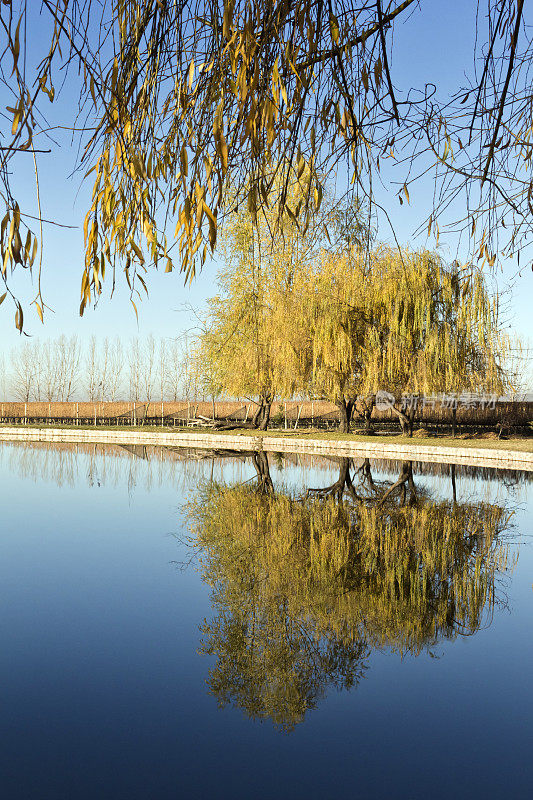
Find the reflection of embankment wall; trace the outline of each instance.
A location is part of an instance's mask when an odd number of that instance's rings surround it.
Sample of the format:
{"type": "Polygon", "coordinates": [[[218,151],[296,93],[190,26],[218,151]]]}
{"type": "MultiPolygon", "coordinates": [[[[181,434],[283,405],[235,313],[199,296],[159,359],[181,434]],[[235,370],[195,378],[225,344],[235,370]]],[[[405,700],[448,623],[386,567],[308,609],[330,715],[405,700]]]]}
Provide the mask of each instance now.
{"type": "MultiPolygon", "coordinates": [[[[243,421],[252,419],[256,405],[250,401],[183,402],[156,402],[146,403],[136,402],[0,402],[0,422],[60,422],[74,424],[114,424],[118,425],[149,424],[169,425],[180,424],[199,417],[210,419],[243,421]]],[[[495,408],[470,408],[459,404],[456,413],[456,421],[459,426],[492,427],[503,424],[518,428],[527,427],[533,420],[533,402],[509,402],[497,402],[495,408]]],[[[315,424],[319,425],[336,424],[339,420],[339,413],[334,404],[323,401],[280,401],[273,404],[271,416],[281,424],[287,422],[287,426],[315,424]]],[[[453,425],[453,410],[437,403],[435,408],[428,405],[418,410],[417,419],[420,424],[447,427],[453,425]]],[[[393,412],[374,409],[372,418],[376,423],[397,426],[397,415],[393,412]]]]}
{"type": "MultiPolygon", "coordinates": [[[[203,479],[228,480],[227,467],[237,482],[248,478],[251,465],[251,451],[210,448],[177,447],[131,444],[104,444],[95,442],[6,441],[1,443],[0,456],[8,459],[11,466],[19,475],[36,481],[51,480],[59,485],[73,485],[81,477],[90,484],[115,485],[126,479],[128,486],[141,485],[148,489],[152,486],[170,486],[177,490],[193,487],[203,479]]],[[[333,455],[269,451],[268,458],[272,469],[292,467],[302,470],[304,483],[306,472],[321,469],[333,475],[337,473],[342,459],[333,455]]],[[[455,479],[498,480],[506,485],[521,486],[533,482],[533,470],[509,469],[459,464],[454,467],[455,479]]],[[[413,471],[417,476],[430,476],[450,480],[452,466],[447,463],[412,461],[413,471]]],[[[401,465],[398,459],[370,458],[372,473],[390,478],[398,475],[401,465]]],[[[358,470],[364,459],[359,456],[352,459],[352,471],[358,470]]],[[[284,479],[282,472],[278,478],[282,483],[284,479]]]]}
{"type": "Polygon", "coordinates": [[[88,485],[109,486],[127,485],[131,489],[140,485],[146,490],[163,486],[173,489],[178,493],[195,486],[201,481],[211,477],[221,480],[223,463],[229,465],[232,473],[237,480],[245,470],[246,455],[239,453],[229,454],[223,459],[217,458],[217,468],[213,471],[213,455],[207,450],[200,453],[187,448],[174,449],[147,445],[103,445],[98,443],[12,442],[6,441],[0,445],[0,458],[6,459],[12,471],[21,477],[36,482],[51,481],[57,485],[74,487],[80,481],[88,485]]]}
{"type": "MultiPolygon", "coordinates": [[[[213,460],[229,463],[244,463],[251,455],[245,451],[237,451],[217,449],[200,449],[192,447],[174,447],[155,445],[136,445],[104,444],[96,442],[62,442],[40,441],[17,442],[7,441],[3,444],[17,451],[25,451],[92,456],[106,456],[129,460],[141,459],[150,462],[158,461],[168,463],[209,462],[213,460]]],[[[455,466],[455,474],[457,478],[463,477],[486,480],[503,479],[523,483],[533,482],[533,472],[519,469],[500,469],[496,467],[459,464],[455,466]]],[[[267,454],[271,465],[278,456],[284,465],[309,469],[322,468],[338,469],[339,458],[334,456],[283,452],[276,453],[272,451],[267,454]]],[[[413,470],[418,475],[449,477],[450,471],[450,463],[411,461],[413,470]]],[[[381,473],[397,474],[401,463],[398,459],[376,458],[370,457],[371,470],[381,473]]],[[[357,469],[362,463],[361,459],[353,458],[353,469],[357,469]]]]}
{"type": "MultiPolygon", "coordinates": [[[[130,487],[140,484],[145,488],[166,485],[178,490],[194,487],[204,479],[227,480],[228,476],[225,471],[229,467],[233,478],[239,482],[246,477],[251,467],[251,452],[213,449],[177,448],[154,445],[134,445],[104,444],[97,442],[0,441],[0,457],[6,457],[12,469],[22,477],[38,482],[50,480],[59,485],[73,486],[81,476],[88,484],[116,485],[125,480],[130,487]]],[[[338,469],[338,462],[334,459],[303,454],[280,454],[284,466],[297,467],[304,471],[319,468],[334,471],[338,469]]],[[[272,453],[269,461],[278,460],[272,453]]]]}

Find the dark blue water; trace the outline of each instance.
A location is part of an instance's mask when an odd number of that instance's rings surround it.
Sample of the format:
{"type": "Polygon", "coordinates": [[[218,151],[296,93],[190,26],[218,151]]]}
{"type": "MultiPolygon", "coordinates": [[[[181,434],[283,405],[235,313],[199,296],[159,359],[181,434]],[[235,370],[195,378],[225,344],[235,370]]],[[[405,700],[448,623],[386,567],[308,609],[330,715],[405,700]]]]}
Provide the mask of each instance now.
{"type": "MultiPolygon", "coordinates": [[[[457,477],[459,496],[507,503],[516,510],[510,545],[519,558],[513,572],[497,589],[501,600],[487,624],[474,634],[439,643],[429,652],[401,657],[386,647],[370,652],[363,679],[350,691],[331,688],[289,733],[268,721],[252,721],[235,702],[220,709],[206,684],[213,658],[199,654],[201,624],[212,617],[211,590],[202,579],[186,536],[183,503],[201,479],[224,476],[229,482],[246,480],[255,474],[249,462],[182,462],[168,455],[97,449],[94,453],[0,445],[1,526],[0,545],[0,795],[11,800],[215,798],[528,798],[533,792],[533,553],[528,537],[533,531],[533,482],[457,477]]],[[[297,487],[327,485],[335,478],[335,466],[286,464],[281,474],[273,461],[271,475],[297,487]]],[[[419,483],[444,494],[450,491],[447,479],[423,475],[419,483]]]]}

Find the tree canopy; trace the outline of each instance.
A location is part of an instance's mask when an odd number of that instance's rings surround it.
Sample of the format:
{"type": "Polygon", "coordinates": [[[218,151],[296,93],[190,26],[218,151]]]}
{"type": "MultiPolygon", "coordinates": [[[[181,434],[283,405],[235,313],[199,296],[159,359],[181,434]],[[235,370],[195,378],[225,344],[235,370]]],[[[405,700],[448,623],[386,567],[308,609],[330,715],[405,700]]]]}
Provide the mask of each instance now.
{"type": "Polygon", "coordinates": [[[259,401],[260,424],[264,427],[268,424],[269,408],[276,395],[290,396],[301,389],[310,372],[310,333],[304,319],[304,296],[308,301],[307,286],[312,278],[317,245],[323,225],[333,221],[331,214],[319,220],[315,218],[312,226],[303,237],[294,221],[285,220],[283,235],[272,237],[271,232],[276,220],[272,213],[255,226],[249,212],[241,210],[222,228],[222,249],[224,264],[218,275],[219,293],[209,301],[209,312],[204,335],[200,338],[200,353],[202,362],[211,373],[215,390],[220,390],[228,395],[257,397],[259,401]]]}
{"type": "MultiPolygon", "coordinates": [[[[453,205],[458,225],[472,236],[472,250],[482,263],[494,264],[499,254],[515,254],[531,240],[532,213],[531,68],[532,42],[523,0],[486,0],[474,17],[473,70],[466,65],[464,83],[443,90],[421,72],[418,85],[404,85],[394,66],[400,24],[416,30],[428,1],[336,0],[272,2],[268,0],[102,0],[44,0],[38,5],[28,0],[1,0],[0,21],[3,38],[0,79],[10,100],[1,128],[0,163],[2,215],[0,243],[3,280],[9,293],[11,269],[37,266],[42,233],[19,204],[13,176],[18,158],[35,158],[39,215],[42,222],[37,162],[51,146],[45,105],[54,101],[68,66],[73,80],[79,75],[80,101],[70,119],[58,121],[81,135],[79,167],[93,183],[92,200],[85,216],[85,258],[81,286],[81,312],[100,294],[106,274],[123,268],[133,296],[144,287],[147,266],[160,263],[170,272],[175,265],[190,279],[215,246],[219,222],[231,209],[227,203],[244,203],[254,217],[271,206],[271,186],[278,185],[275,207],[303,226],[321,203],[326,178],[342,163],[348,189],[376,209],[374,182],[379,174],[395,195],[408,202],[418,177],[431,173],[435,200],[426,217],[427,230],[438,236],[443,214],[453,205]],[[299,176],[301,193],[295,204],[286,192],[293,172],[299,176]],[[398,167],[391,179],[389,165],[398,167]]],[[[45,307],[38,283],[35,305],[40,317],[45,307]]],[[[17,325],[22,328],[22,304],[16,297],[17,325]]],[[[435,24],[439,25],[438,4],[433,4],[435,24]]]]}
{"type": "MultiPolygon", "coordinates": [[[[447,264],[436,252],[378,245],[361,247],[356,216],[333,242],[326,242],[323,227],[315,219],[304,235],[291,220],[284,226],[284,233],[272,241],[266,220],[254,225],[249,213],[241,212],[223,229],[225,264],[219,274],[220,293],[210,300],[209,313],[200,348],[202,360],[215,379],[216,389],[229,395],[259,397],[259,408],[269,408],[274,396],[310,396],[335,402],[341,412],[341,427],[348,432],[355,407],[369,419],[377,391],[386,390],[400,403],[403,395],[474,391],[502,393],[511,383],[505,368],[508,343],[500,324],[497,297],[491,295],[481,269],[472,265],[447,264]]],[[[339,229],[329,214],[322,217],[322,223],[333,231],[339,229]]],[[[396,413],[412,433],[412,423],[395,404],[396,413]]],[[[262,416],[262,428],[268,424],[268,414],[262,416]]]]}
{"type": "MultiPolygon", "coordinates": [[[[504,368],[508,345],[499,320],[497,297],[491,295],[481,270],[470,265],[448,264],[435,252],[377,246],[369,253],[356,248],[340,254],[323,253],[316,275],[316,287],[311,296],[314,304],[312,327],[313,366],[312,383],[315,393],[336,402],[343,414],[345,430],[349,428],[350,418],[358,397],[373,398],[378,390],[388,390],[399,402],[404,394],[412,395],[481,390],[500,393],[509,387],[509,377],[504,368]]],[[[372,399],[366,401],[365,412],[372,407],[372,399]]]]}

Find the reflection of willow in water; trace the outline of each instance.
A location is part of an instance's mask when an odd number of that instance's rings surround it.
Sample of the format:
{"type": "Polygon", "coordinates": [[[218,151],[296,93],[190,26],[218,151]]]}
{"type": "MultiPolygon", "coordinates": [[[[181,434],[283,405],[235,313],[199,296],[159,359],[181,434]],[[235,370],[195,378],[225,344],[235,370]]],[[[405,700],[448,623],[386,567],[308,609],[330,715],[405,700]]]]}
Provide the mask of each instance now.
{"type": "Polygon", "coordinates": [[[418,652],[461,634],[471,634],[489,621],[497,599],[497,576],[508,567],[509,555],[501,535],[510,523],[507,510],[495,505],[436,501],[416,490],[409,465],[404,465],[397,485],[375,482],[367,466],[352,478],[347,460],[342,460],[338,482],[319,493],[300,498],[286,491],[274,492],[264,458],[256,487],[206,484],[188,507],[194,543],[200,547],[202,575],[211,587],[215,617],[203,625],[202,652],[216,657],[215,666],[210,670],[209,687],[221,705],[233,702],[252,718],[271,718],[280,728],[291,729],[314,706],[329,686],[348,689],[359,681],[366,669],[366,661],[373,648],[389,648],[401,654],[418,652]]]}

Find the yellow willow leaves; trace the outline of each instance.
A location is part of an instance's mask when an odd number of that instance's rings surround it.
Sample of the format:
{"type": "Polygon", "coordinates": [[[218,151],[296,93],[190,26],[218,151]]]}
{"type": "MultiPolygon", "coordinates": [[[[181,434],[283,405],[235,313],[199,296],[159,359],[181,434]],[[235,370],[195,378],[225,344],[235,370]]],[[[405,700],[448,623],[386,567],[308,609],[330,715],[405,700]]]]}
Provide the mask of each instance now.
{"type": "Polygon", "coordinates": [[[284,210],[292,225],[276,247],[268,240],[269,226],[253,230],[255,186],[251,186],[249,216],[241,213],[233,228],[225,233],[227,266],[221,274],[224,292],[212,301],[205,355],[219,376],[219,385],[230,394],[258,394],[266,384],[274,394],[307,392],[340,403],[386,388],[399,399],[404,393],[426,393],[481,390],[500,393],[510,384],[504,368],[507,343],[499,328],[496,300],[489,295],[480,270],[465,269],[462,274],[456,265],[447,266],[435,253],[378,247],[370,255],[355,248],[310,253],[306,235],[300,230],[288,197],[284,210]]]}
{"type": "Polygon", "coordinates": [[[180,153],[180,157],[181,171],[184,177],[188,177],[188,156],[186,147],[182,146],[180,153]]]}
{"type": "Polygon", "coordinates": [[[4,279],[8,276],[8,265],[13,270],[17,264],[29,269],[33,266],[38,250],[38,241],[30,229],[23,225],[18,204],[15,203],[14,207],[5,214],[0,224],[0,263],[4,279]],[[26,227],[25,237],[23,242],[24,227],[26,227]]]}
{"type": "Polygon", "coordinates": [[[374,65],[374,75],[376,87],[379,87],[382,79],[382,66],[381,57],[378,57],[374,65]]]}
{"type": "Polygon", "coordinates": [[[228,149],[221,122],[216,116],[213,128],[216,152],[221,161],[222,169],[222,176],[224,176],[228,168],[228,149]]]}
{"type": "Polygon", "coordinates": [[[231,37],[233,20],[234,2],[227,2],[224,4],[223,23],[223,35],[228,41],[231,37]]]}
{"type": "MultiPolygon", "coordinates": [[[[206,333],[201,338],[203,360],[214,376],[218,387],[231,394],[260,394],[267,390],[272,394],[294,391],[306,368],[305,331],[297,328],[300,310],[298,298],[308,274],[298,250],[303,250],[301,235],[296,226],[287,222],[284,236],[273,243],[270,238],[270,231],[276,220],[277,211],[272,209],[267,220],[254,229],[252,214],[241,211],[233,215],[223,228],[222,251],[226,265],[220,272],[218,277],[221,293],[210,301],[206,333]]],[[[257,188],[250,187],[251,204],[257,188]]]]}
{"type": "Polygon", "coordinates": [[[329,21],[331,37],[333,41],[337,44],[339,41],[340,33],[339,28],[339,24],[337,18],[332,14],[329,21]]]}
{"type": "MultiPolygon", "coordinates": [[[[218,211],[226,201],[226,193],[234,177],[230,175],[232,168],[250,150],[261,155],[263,170],[270,160],[279,135],[286,129],[287,115],[297,115],[303,91],[311,79],[311,70],[298,68],[299,47],[286,41],[271,60],[263,61],[262,40],[253,21],[239,5],[225,3],[223,25],[225,44],[222,52],[202,58],[192,51],[184,53],[180,68],[173,73],[174,88],[162,102],[163,118],[169,118],[169,130],[157,134],[158,148],[150,147],[145,142],[154,139],[155,119],[149,99],[158,88],[156,63],[147,66],[141,83],[137,70],[138,54],[132,54],[129,62],[122,54],[113,61],[106,86],[97,88],[88,79],[88,92],[99,104],[108,97],[107,112],[100,125],[106,145],[102,152],[110,162],[102,168],[95,181],[93,206],[89,216],[97,216],[102,235],[112,246],[109,261],[130,255],[139,259],[127,242],[133,240],[144,253],[143,237],[154,261],[161,257],[168,263],[166,246],[155,228],[155,210],[159,184],[168,181],[170,204],[177,217],[174,234],[179,246],[181,266],[187,278],[195,274],[195,258],[204,263],[208,247],[212,251],[216,244],[218,211]],[[146,193],[150,228],[143,224],[135,199],[146,193]],[[211,119],[212,130],[198,136],[198,126],[211,119]],[[112,191],[101,194],[104,183],[111,185],[112,191]],[[201,94],[209,84],[208,95],[201,94]],[[281,100],[285,110],[280,112],[281,100]]],[[[309,142],[310,152],[300,148],[294,165],[301,182],[301,199],[284,210],[284,199],[277,206],[293,225],[303,212],[302,229],[308,227],[310,207],[305,197],[314,198],[314,206],[320,208],[322,189],[315,173],[314,156],[318,146],[317,127],[306,117],[302,129],[309,142]]],[[[260,180],[249,180],[244,197],[253,218],[267,203],[269,178],[262,174],[260,180]]],[[[143,14],[120,3],[118,11],[123,46],[126,47],[126,31],[132,27],[133,40],[143,35],[143,14]]],[[[295,20],[299,33],[314,42],[313,25],[306,12],[295,20]]],[[[274,12],[282,26],[287,19],[287,9],[274,12]]]]}
{"type": "Polygon", "coordinates": [[[369,91],[369,81],[367,67],[365,63],[362,68],[361,75],[361,79],[366,93],[369,91]]]}
{"type": "Polygon", "coordinates": [[[460,279],[456,266],[447,267],[433,254],[422,252],[418,254],[405,251],[398,257],[391,250],[384,263],[388,264],[386,272],[380,271],[383,279],[381,295],[382,306],[387,316],[387,337],[381,339],[383,365],[376,377],[376,384],[385,380],[391,390],[430,392],[485,388],[492,391],[501,391],[505,385],[502,362],[506,342],[498,327],[497,307],[493,307],[480,270],[464,270],[460,279]]]}
{"type": "Polygon", "coordinates": [[[134,240],[130,240],[128,244],[134,252],[138,259],[141,264],[144,264],[145,262],[144,256],[141,250],[138,246],[134,240]]]}
{"type": "Polygon", "coordinates": [[[187,80],[189,91],[192,89],[193,81],[194,81],[195,65],[194,59],[192,59],[190,63],[189,69],[188,71],[187,80]]]}
{"type": "Polygon", "coordinates": [[[216,217],[206,204],[206,203],[202,201],[202,206],[204,211],[207,215],[209,220],[209,242],[213,251],[216,243],[217,233],[217,224],[216,217]]]}
{"type": "Polygon", "coordinates": [[[94,106],[97,107],[96,93],[95,90],[95,83],[93,75],[91,75],[90,78],[90,92],[93,102],[94,106]]]}
{"type": "MultiPolygon", "coordinates": [[[[100,231],[98,259],[103,253],[106,265],[123,267],[128,257],[139,260],[129,245],[131,238],[145,255],[146,265],[175,258],[187,276],[192,275],[216,240],[216,221],[226,216],[230,198],[235,205],[249,202],[254,217],[266,208],[268,193],[261,188],[275,173],[287,180],[305,164],[311,179],[302,186],[302,204],[288,203],[289,212],[280,214],[292,226],[295,217],[303,231],[309,223],[319,183],[332,174],[345,157],[351,162],[350,185],[368,197],[375,165],[391,154],[397,134],[398,156],[406,164],[416,155],[411,133],[419,129],[421,106],[409,86],[403,99],[396,104],[386,52],[395,47],[392,26],[415,8],[414,1],[394,2],[382,10],[379,3],[315,3],[310,0],[295,4],[225,0],[222,4],[165,3],[165,0],[117,0],[95,4],[103,9],[100,20],[89,19],[91,4],[77,1],[42,4],[42,12],[53,25],[43,58],[23,53],[26,42],[38,44],[39,35],[28,35],[30,0],[21,0],[22,17],[10,8],[5,15],[6,45],[2,70],[12,97],[6,131],[14,140],[4,150],[6,161],[30,146],[35,137],[32,102],[54,99],[53,67],[58,64],[57,74],[76,57],[82,75],[82,104],[87,101],[90,107],[91,123],[83,130],[88,139],[80,162],[85,172],[106,155],[110,160],[97,185],[89,217],[97,216],[100,231]],[[202,200],[193,201],[186,228],[177,225],[176,246],[169,257],[163,228],[179,214],[197,181],[205,191],[202,200]],[[99,52],[99,29],[109,46],[103,61],[93,55],[99,52]],[[104,183],[113,187],[102,201],[104,183]],[[39,65],[26,82],[32,63],[39,65]],[[204,202],[213,213],[208,222],[204,202]],[[205,165],[207,157],[213,160],[209,169],[205,165]],[[216,117],[222,102],[224,114],[216,117]]],[[[501,194],[502,207],[494,203],[499,178],[516,181],[514,154],[526,169],[531,162],[531,121],[527,107],[505,114],[501,131],[514,128],[508,120],[518,123],[511,142],[511,134],[495,131],[490,160],[498,181],[483,182],[481,210],[467,208],[464,219],[496,213],[502,225],[491,224],[480,258],[485,264],[494,266],[497,250],[494,231],[503,228],[503,207],[521,209],[513,218],[528,220],[531,180],[519,180],[516,191],[501,194]]],[[[457,186],[443,175],[451,176],[452,147],[458,142],[466,173],[465,196],[472,181],[478,181],[472,147],[484,148],[500,116],[475,106],[479,123],[474,141],[464,148],[459,133],[462,118],[450,118],[456,103],[447,104],[445,112],[433,97],[424,126],[442,175],[443,192],[451,197],[457,186]]],[[[509,234],[511,249],[518,248],[528,226],[515,224],[509,234]]],[[[509,109],[521,94],[512,92],[501,103],[509,109]]],[[[510,45],[508,24],[503,24],[501,46],[510,45]]],[[[6,168],[3,174],[6,186],[15,172],[6,168]]],[[[281,190],[276,203],[284,212],[285,199],[281,190]]]]}
{"type": "Polygon", "coordinates": [[[18,104],[15,108],[7,106],[6,110],[12,114],[13,114],[13,120],[11,130],[11,134],[15,135],[17,131],[24,114],[24,101],[25,100],[21,99],[18,104]]]}
{"type": "Polygon", "coordinates": [[[15,327],[21,334],[23,330],[23,323],[24,317],[22,307],[18,301],[16,304],[17,309],[15,315],[15,327]]]}
{"type": "Polygon", "coordinates": [[[14,40],[9,42],[9,45],[13,59],[13,68],[11,74],[12,76],[17,72],[18,62],[20,51],[20,27],[22,20],[22,15],[18,21],[15,33],[14,40]]]}

